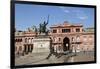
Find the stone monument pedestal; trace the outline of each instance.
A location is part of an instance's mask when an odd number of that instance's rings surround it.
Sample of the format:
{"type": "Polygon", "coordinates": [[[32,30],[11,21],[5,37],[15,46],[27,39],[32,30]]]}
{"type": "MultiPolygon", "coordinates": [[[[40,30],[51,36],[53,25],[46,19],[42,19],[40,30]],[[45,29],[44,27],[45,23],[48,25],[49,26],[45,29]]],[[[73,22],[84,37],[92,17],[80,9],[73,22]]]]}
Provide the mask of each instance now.
{"type": "Polygon", "coordinates": [[[42,53],[47,52],[45,53],[50,53],[50,43],[51,39],[47,36],[43,34],[39,35],[33,39],[33,45],[34,45],[32,53],[42,53]]]}

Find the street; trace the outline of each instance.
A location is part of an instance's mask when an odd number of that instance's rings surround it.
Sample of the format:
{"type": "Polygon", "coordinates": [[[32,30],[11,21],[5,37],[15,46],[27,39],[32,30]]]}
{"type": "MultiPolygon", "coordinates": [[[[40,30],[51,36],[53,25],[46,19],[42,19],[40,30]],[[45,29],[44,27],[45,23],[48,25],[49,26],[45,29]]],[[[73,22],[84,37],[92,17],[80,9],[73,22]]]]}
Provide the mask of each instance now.
{"type": "Polygon", "coordinates": [[[73,56],[63,55],[58,58],[54,56],[56,55],[51,55],[49,59],[46,59],[46,58],[48,55],[48,53],[31,53],[27,55],[23,56],[22,56],[15,58],[15,64],[16,66],[21,65],[29,65],[42,64],[46,64],[57,63],[61,63],[74,62],[79,62],[90,61],[94,61],[94,52],[80,52],[76,54],[76,57],[75,55],[73,56]]]}

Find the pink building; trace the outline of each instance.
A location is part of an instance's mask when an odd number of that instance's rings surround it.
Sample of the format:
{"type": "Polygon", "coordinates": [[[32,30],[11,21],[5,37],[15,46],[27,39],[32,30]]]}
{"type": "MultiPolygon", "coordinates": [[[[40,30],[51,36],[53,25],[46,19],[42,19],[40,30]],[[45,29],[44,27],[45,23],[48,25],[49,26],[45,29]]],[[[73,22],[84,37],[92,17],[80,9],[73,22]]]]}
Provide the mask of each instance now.
{"type": "MultiPolygon", "coordinates": [[[[54,46],[55,53],[56,52],[60,53],[65,51],[70,50],[74,52],[77,51],[75,52],[86,51],[94,51],[94,28],[89,28],[85,29],[84,30],[83,25],[79,24],[75,24],[75,25],[69,23],[65,21],[64,23],[58,25],[54,25],[50,27],[49,35],[47,36],[51,37],[52,45],[53,46],[54,46]]],[[[32,53],[32,50],[34,50],[34,44],[33,46],[34,41],[33,43],[34,36],[35,38],[38,34],[38,31],[37,33],[32,31],[18,32],[19,31],[15,32],[15,54],[19,53],[23,54],[21,53],[25,54],[32,53]]]]}
{"type": "Polygon", "coordinates": [[[24,55],[25,54],[32,53],[33,48],[34,48],[33,42],[34,36],[35,38],[37,33],[30,31],[22,32],[18,32],[18,30],[15,34],[15,54],[23,54],[24,55]]]}
{"type": "Polygon", "coordinates": [[[55,25],[50,27],[51,31],[50,34],[49,34],[52,39],[52,45],[54,46],[55,50],[55,51],[60,52],[67,51],[68,50],[72,50],[74,53],[74,51],[78,52],[83,51],[93,51],[94,49],[94,29],[92,28],[88,28],[88,32],[86,28],[86,32],[85,30],[84,32],[83,25],[79,24],[75,25],[73,25],[65,21],[63,24],[55,25]]]}

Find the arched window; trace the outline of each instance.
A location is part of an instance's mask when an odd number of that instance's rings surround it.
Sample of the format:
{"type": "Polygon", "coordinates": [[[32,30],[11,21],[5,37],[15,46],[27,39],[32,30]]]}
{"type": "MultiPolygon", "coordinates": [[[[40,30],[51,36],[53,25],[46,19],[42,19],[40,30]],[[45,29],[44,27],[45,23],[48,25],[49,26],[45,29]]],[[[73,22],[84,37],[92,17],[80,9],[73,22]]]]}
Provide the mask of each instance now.
{"type": "Polygon", "coordinates": [[[19,46],[19,51],[23,50],[22,49],[22,46],[19,46]]]}
{"type": "Polygon", "coordinates": [[[33,43],[33,37],[31,40],[31,43],[33,43]]]}
{"type": "Polygon", "coordinates": [[[53,38],[54,43],[55,42],[55,38],[53,38]]]}
{"type": "Polygon", "coordinates": [[[31,43],[31,39],[29,37],[28,42],[29,43],[31,43]]]}
{"type": "Polygon", "coordinates": [[[78,35],[76,38],[77,42],[81,41],[80,40],[80,37],[78,35]]]}
{"type": "Polygon", "coordinates": [[[17,42],[19,42],[19,39],[17,39],[17,42]]]}
{"type": "Polygon", "coordinates": [[[74,37],[72,37],[72,41],[74,41],[74,37]]]}
{"type": "Polygon", "coordinates": [[[21,39],[19,39],[19,42],[21,42],[21,39]]]}
{"type": "Polygon", "coordinates": [[[59,41],[61,41],[61,38],[59,38],[59,41]]]}
{"type": "Polygon", "coordinates": [[[21,41],[22,43],[22,38],[21,41]]]}
{"type": "Polygon", "coordinates": [[[27,38],[25,38],[25,43],[27,43],[27,38]]]}

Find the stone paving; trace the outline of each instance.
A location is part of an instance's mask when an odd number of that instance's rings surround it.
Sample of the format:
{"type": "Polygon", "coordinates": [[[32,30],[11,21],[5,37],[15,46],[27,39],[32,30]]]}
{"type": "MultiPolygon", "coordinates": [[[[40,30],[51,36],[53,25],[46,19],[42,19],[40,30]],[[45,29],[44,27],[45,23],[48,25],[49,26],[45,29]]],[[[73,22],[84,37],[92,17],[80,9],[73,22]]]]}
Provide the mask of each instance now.
{"type": "Polygon", "coordinates": [[[48,59],[45,58],[47,57],[49,53],[31,53],[27,55],[23,56],[22,56],[15,58],[15,63],[16,67],[18,65],[29,65],[42,64],[47,64],[56,63],[60,63],[73,62],[79,62],[83,61],[81,62],[86,61],[93,61],[94,59],[94,53],[92,52],[84,52],[86,53],[82,52],[81,53],[77,53],[77,55],[76,56],[68,57],[68,55],[62,55],[62,56],[58,58],[53,55],[48,59]]]}

